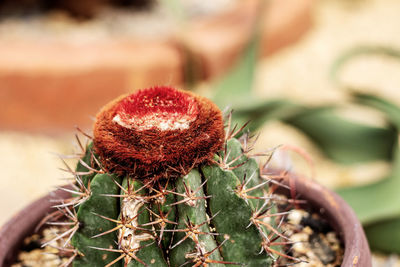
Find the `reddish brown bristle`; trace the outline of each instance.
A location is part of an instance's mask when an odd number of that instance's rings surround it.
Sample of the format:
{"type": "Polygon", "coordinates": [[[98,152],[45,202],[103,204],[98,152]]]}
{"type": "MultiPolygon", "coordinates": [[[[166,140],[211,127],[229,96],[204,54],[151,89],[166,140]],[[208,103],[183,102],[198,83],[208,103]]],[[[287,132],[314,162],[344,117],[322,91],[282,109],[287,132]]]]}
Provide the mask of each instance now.
{"type": "Polygon", "coordinates": [[[208,99],[186,92],[167,87],[157,87],[143,90],[116,100],[103,108],[97,116],[94,128],[94,145],[104,167],[108,171],[123,175],[128,174],[138,179],[158,178],[162,176],[181,175],[197,165],[211,160],[214,154],[222,147],[224,136],[223,124],[221,111],[208,99]]]}

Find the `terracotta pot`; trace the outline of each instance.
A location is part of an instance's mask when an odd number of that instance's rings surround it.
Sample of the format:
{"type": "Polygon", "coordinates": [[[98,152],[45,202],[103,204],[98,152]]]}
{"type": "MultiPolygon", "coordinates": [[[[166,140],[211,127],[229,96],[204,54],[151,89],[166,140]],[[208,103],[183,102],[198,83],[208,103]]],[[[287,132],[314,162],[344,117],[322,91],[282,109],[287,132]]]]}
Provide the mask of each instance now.
{"type": "MultiPolygon", "coordinates": [[[[22,36],[18,39],[8,39],[4,36],[0,37],[0,105],[2,109],[0,116],[0,130],[9,129],[35,132],[56,133],[74,129],[70,126],[76,124],[84,128],[92,124],[90,116],[94,116],[102,104],[122,94],[136,89],[157,85],[181,86],[184,81],[184,71],[188,53],[193,55],[201,68],[195,73],[202,79],[209,79],[226,71],[235,60],[249,37],[249,33],[254,22],[259,0],[238,1],[236,6],[219,15],[191,21],[187,25],[185,34],[172,33],[160,39],[148,40],[141,40],[123,37],[114,37],[109,40],[80,42],[61,40],[51,36],[42,40],[33,41],[22,36]]],[[[311,13],[314,0],[293,1],[289,0],[271,0],[262,26],[263,38],[261,47],[263,56],[296,41],[311,25],[311,13]]]]}
{"type": "Polygon", "coordinates": [[[57,190],[37,200],[25,208],[9,220],[0,230],[0,267],[6,267],[11,265],[14,261],[20,246],[25,238],[33,233],[35,229],[44,216],[53,210],[50,206],[54,205],[51,200],[68,198],[71,194],[61,190],[57,190]]]}
{"type": "Polygon", "coordinates": [[[344,257],[341,267],[371,267],[372,265],[370,249],[364,231],[360,222],[351,208],[339,195],[308,178],[282,172],[278,172],[275,170],[263,170],[264,174],[271,174],[281,178],[278,180],[289,188],[279,187],[276,193],[282,193],[290,197],[307,201],[304,205],[311,206],[313,211],[320,214],[323,218],[327,220],[336,232],[344,245],[344,257]]]}
{"type": "MultiPolygon", "coordinates": [[[[286,176],[283,183],[292,185],[292,191],[281,187],[279,192],[289,196],[295,191],[299,199],[306,200],[315,212],[319,212],[331,225],[336,231],[344,244],[344,259],[341,266],[346,267],[371,267],[371,257],[369,247],[362,227],[351,208],[336,194],[331,191],[308,179],[298,177],[292,176],[286,176]]],[[[60,199],[65,198],[69,195],[62,191],[56,191],[31,204],[15,216],[0,229],[0,267],[9,266],[14,260],[19,247],[24,238],[31,234],[36,226],[40,221],[51,209],[50,199],[60,199]]]]}

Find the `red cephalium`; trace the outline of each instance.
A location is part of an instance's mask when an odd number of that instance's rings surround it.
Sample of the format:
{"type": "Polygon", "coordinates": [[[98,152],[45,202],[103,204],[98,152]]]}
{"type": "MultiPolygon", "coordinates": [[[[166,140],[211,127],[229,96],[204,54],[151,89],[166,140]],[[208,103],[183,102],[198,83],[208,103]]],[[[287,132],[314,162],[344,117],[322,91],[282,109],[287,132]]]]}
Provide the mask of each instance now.
{"type": "Polygon", "coordinates": [[[102,164],[106,171],[120,175],[129,175],[137,179],[148,179],[166,177],[172,177],[186,173],[193,167],[211,160],[214,154],[222,147],[224,135],[223,122],[221,112],[216,105],[206,98],[184,91],[178,90],[168,87],[155,87],[148,89],[141,90],[136,93],[118,98],[104,107],[97,116],[94,128],[94,141],[95,151],[99,156],[102,164]]]}

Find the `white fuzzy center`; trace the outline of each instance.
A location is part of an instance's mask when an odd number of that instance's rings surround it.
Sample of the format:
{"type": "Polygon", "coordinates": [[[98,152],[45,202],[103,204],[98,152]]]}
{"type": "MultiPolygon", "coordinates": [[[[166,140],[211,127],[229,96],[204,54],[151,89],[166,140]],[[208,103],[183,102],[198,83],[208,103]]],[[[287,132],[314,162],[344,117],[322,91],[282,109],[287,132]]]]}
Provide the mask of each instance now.
{"type": "Polygon", "coordinates": [[[140,131],[153,129],[155,128],[161,131],[180,130],[184,130],[190,128],[190,123],[196,119],[193,115],[184,115],[176,113],[170,113],[162,114],[154,113],[139,117],[131,117],[123,118],[120,114],[114,115],[113,121],[126,128],[131,129],[135,129],[140,131]]]}

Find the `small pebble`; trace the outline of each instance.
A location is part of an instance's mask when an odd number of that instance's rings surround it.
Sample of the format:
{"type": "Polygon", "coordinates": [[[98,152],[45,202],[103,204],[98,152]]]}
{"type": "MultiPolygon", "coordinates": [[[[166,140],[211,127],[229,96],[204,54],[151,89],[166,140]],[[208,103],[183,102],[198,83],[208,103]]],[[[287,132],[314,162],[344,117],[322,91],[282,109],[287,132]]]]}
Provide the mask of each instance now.
{"type": "Polygon", "coordinates": [[[305,215],[305,211],[299,210],[292,210],[289,214],[287,218],[289,223],[296,225],[300,223],[302,219],[305,215]]]}

